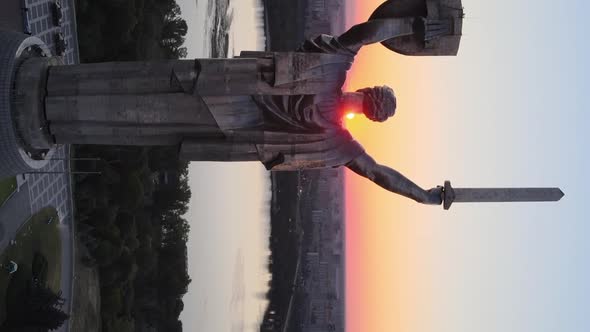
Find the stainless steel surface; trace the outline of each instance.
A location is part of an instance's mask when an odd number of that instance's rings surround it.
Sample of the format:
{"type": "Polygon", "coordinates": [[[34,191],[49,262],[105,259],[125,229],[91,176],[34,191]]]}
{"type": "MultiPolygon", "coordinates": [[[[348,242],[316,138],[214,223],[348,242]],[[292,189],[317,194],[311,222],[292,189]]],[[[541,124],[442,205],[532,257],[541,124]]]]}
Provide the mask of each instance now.
{"type": "Polygon", "coordinates": [[[447,211],[454,202],[464,203],[507,202],[552,202],[559,201],[564,195],[563,191],[559,188],[469,188],[452,188],[450,181],[446,181],[444,185],[443,196],[443,207],[447,211]]]}
{"type": "Polygon", "coordinates": [[[455,202],[529,202],[552,201],[559,201],[565,194],[558,188],[455,188],[455,202]]]}

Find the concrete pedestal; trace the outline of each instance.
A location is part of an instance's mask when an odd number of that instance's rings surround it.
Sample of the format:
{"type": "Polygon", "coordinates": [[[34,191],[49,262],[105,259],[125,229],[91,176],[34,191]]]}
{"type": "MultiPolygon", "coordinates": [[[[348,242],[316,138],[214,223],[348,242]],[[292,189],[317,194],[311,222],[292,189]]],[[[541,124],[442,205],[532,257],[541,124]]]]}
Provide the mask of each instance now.
{"type": "MultiPolygon", "coordinates": [[[[47,164],[55,149],[50,145],[42,149],[33,148],[22,139],[23,135],[17,128],[19,114],[15,105],[17,91],[16,79],[20,65],[28,59],[50,57],[50,52],[40,39],[15,32],[0,31],[0,151],[0,179],[22,173],[39,170],[47,164]]],[[[33,91],[37,87],[31,87],[33,91]]]]}

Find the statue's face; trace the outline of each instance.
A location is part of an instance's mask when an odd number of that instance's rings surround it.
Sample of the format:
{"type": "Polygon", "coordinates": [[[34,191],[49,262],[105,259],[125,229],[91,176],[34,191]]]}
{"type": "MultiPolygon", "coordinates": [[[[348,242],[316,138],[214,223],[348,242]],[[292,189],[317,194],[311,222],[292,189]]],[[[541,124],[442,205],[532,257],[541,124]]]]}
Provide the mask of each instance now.
{"type": "Polygon", "coordinates": [[[364,93],[363,106],[364,114],[370,119],[374,121],[383,122],[395,114],[396,108],[396,98],[393,90],[386,86],[379,86],[381,87],[366,88],[357,91],[364,93]]]}

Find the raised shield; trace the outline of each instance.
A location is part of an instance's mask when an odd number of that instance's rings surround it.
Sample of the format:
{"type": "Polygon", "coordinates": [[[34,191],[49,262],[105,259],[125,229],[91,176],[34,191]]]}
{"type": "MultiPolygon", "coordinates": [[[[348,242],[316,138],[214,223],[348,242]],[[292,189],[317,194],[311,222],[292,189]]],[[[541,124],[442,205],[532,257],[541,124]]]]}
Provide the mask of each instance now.
{"type": "Polygon", "coordinates": [[[464,13],[461,0],[388,0],[374,11],[369,20],[388,18],[416,17],[416,33],[412,35],[393,38],[381,43],[391,50],[401,54],[415,56],[452,56],[457,55],[460,43],[464,13]]]}

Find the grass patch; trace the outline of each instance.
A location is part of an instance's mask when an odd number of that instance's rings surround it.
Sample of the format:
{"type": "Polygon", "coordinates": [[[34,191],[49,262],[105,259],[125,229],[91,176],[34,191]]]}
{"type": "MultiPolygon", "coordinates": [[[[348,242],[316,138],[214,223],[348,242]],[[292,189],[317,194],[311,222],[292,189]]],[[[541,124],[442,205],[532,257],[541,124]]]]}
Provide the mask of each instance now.
{"type": "Polygon", "coordinates": [[[17,181],[15,177],[9,177],[11,178],[0,179],[0,205],[12,194],[17,187],[17,181]]]}
{"type": "Polygon", "coordinates": [[[8,247],[0,256],[0,262],[4,264],[12,260],[18,264],[18,271],[11,275],[4,271],[0,271],[0,326],[7,318],[7,308],[18,308],[24,299],[28,282],[32,279],[33,261],[36,251],[44,256],[47,261],[47,276],[46,280],[47,286],[56,292],[60,290],[61,278],[61,239],[58,227],[59,222],[56,209],[51,208],[45,208],[33,216],[21,229],[16,237],[16,244],[8,247]],[[53,218],[52,224],[47,224],[48,218],[53,218]]]}

